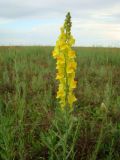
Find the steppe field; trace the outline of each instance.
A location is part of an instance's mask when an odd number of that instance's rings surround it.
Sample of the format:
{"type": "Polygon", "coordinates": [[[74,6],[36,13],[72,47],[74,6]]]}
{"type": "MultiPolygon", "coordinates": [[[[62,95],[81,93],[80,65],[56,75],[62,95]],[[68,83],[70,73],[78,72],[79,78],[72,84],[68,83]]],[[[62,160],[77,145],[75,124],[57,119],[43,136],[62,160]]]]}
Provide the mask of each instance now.
{"type": "Polygon", "coordinates": [[[61,111],[59,105],[56,95],[58,84],[55,78],[56,76],[56,62],[52,56],[53,47],[45,46],[14,46],[4,47],[0,47],[0,160],[77,160],[120,160],[120,48],[87,47],[75,47],[74,49],[76,52],[77,70],[76,75],[77,87],[74,92],[76,96],[77,100],[74,104],[74,110],[70,113],[61,111]]]}

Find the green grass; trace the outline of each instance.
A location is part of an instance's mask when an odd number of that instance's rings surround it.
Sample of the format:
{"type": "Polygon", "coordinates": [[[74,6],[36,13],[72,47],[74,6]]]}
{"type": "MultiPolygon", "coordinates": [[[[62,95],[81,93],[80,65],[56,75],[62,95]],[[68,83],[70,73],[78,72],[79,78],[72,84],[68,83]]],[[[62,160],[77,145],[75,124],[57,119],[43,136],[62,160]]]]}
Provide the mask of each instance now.
{"type": "Polygon", "coordinates": [[[55,79],[55,60],[53,59],[51,54],[53,47],[29,47],[0,47],[0,160],[47,160],[45,159],[54,160],[120,160],[120,48],[91,48],[79,47],[75,48],[77,55],[77,61],[78,65],[77,69],[76,78],[78,85],[75,94],[78,100],[75,104],[73,113],[64,112],[64,113],[59,110],[59,105],[55,98],[58,84],[55,79]]]}

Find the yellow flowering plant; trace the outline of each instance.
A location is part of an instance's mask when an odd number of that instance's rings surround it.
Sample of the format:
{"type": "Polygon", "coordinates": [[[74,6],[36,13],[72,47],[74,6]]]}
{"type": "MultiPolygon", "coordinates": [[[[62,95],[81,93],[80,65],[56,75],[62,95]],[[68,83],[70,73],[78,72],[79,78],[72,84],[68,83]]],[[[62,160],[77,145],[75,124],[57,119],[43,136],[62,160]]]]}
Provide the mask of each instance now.
{"type": "Polygon", "coordinates": [[[71,34],[71,27],[72,25],[71,20],[71,16],[69,12],[68,12],[66,16],[66,18],[63,27],[61,27],[61,33],[56,43],[56,45],[52,54],[54,58],[55,58],[57,62],[56,63],[56,67],[57,71],[56,78],[59,82],[58,90],[57,93],[57,97],[60,101],[59,100],[61,108],[63,109],[66,107],[71,107],[69,108],[73,109],[73,103],[77,100],[73,92],[76,87],[77,82],[75,80],[75,73],[77,65],[76,60],[75,62],[76,55],[75,51],[72,48],[72,47],[75,43],[75,40],[71,34]]]}

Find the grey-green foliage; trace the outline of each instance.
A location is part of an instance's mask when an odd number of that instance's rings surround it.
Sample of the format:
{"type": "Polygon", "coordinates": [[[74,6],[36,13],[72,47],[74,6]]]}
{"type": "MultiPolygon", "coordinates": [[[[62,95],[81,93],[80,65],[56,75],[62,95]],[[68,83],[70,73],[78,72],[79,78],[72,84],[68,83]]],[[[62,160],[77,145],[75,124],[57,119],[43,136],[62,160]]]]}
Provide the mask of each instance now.
{"type": "Polygon", "coordinates": [[[58,83],[55,79],[56,70],[55,68],[56,64],[51,54],[53,47],[28,46],[30,47],[0,47],[0,123],[0,160],[22,160],[57,159],[77,159],[88,160],[92,157],[95,159],[113,159],[117,160],[120,159],[119,138],[120,140],[120,79],[120,48],[114,48],[76,47],[78,67],[77,68],[76,79],[78,83],[75,93],[77,100],[74,111],[71,115],[64,114],[56,109],[59,108],[58,103],[56,100],[56,95],[58,83]],[[107,111],[106,119],[103,125],[104,112],[107,111]],[[105,104],[106,108],[103,107],[101,112],[101,103],[105,104]]]}
{"type": "Polygon", "coordinates": [[[80,120],[67,111],[62,111],[61,109],[57,109],[54,119],[53,119],[51,128],[47,131],[49,132],[43,133],[41,135],[41,140],[43,144],[44,147],[44,145],[46,146],[48,150],[49,157],[48,159],[52,160],[56,159],[57,160],[67,160],[69,159],[74,160],[75,158],[75,148],[76,142],[78,138],[80,126],[80,120]]]}
{"type": "Polygon", "coordinates": [[[15,144],[16,146],[15,137],[15,129],[16,129],[14,125],[15,117],[10,111],[8,107],[7,109],[8,105],[7,107],[4,102],[1,99],[0,102],[0,159],[3,160],[14,160],[15,156],[15,144]]]}

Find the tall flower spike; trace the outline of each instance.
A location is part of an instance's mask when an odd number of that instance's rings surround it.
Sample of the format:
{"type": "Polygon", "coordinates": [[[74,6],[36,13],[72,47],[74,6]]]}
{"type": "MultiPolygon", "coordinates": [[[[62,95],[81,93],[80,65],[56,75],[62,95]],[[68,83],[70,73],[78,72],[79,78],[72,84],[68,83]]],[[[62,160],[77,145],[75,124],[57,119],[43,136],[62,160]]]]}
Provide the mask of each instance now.
{"type": "Polygon", "coordinates": [[[70,109],[73,109],[73,104],[76,100],[76,98],[73,93],[77,83],[74,79],[75,79],[75,73],[77,65],[76,60],[75,62],[76,55],[75,51],[72,48],[75,42],[75,40],[71,34],[71,29],[72,25],[71,20],[71,16],[69,12],[68,12],[66,16],[66,18],[63,27],[61,27],[61,33],[56,43],[56,45],[53,52],[53,56],[56,60],[56,67],[57,71],[56,78],[59,82],[58,90],[57,93],[57,97],[55,97],[59,99],[59,101],[60,105],[63,110],[65,107],[70,107],[70,109]]]}

